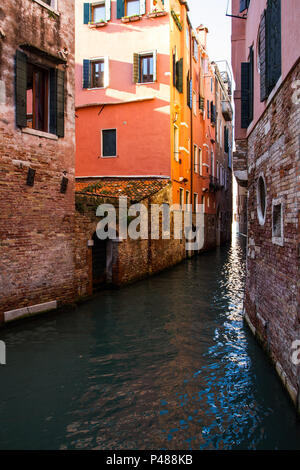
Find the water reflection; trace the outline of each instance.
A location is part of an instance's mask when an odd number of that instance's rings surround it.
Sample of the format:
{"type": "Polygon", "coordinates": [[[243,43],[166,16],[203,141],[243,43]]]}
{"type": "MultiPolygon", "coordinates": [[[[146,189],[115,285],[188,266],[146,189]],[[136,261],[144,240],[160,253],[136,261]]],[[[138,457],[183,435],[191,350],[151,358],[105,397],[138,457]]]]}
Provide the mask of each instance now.
{"type": "Polygon", "coordinates": [[[8,365],[0,370],[1,385],[0,390],[0,448],[5,449],[227,449],[300,449],[300,427],[294,411],[272,368],[242,321],[242,305],[244,278],[244,249],[242,240],[227,248],[223,248],[188,261],[163,274],[116,292],[103,292],[97,298],[74,311],[33,320],[1,332],[0,337],[7,342],[8,365]]]}

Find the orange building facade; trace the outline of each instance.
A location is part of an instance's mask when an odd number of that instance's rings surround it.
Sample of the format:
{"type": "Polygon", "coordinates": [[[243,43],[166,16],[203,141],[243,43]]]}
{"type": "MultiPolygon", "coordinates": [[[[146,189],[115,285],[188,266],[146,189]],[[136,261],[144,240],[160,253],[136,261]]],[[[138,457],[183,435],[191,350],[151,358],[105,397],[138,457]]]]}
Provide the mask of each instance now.
{"type": "Polygon", "coordinates": [[[217,135],[224,132],[225,123],[217,129],[217,124],[224,121],[221,101],[227,100],[229,108],[231,98],[216,65],[210,62],[206,48],[207,29],[202,25],[194,30],[189,19],[187,2],[183,0],[108,0],[92,3],[76,0],[76,177],[78,182],[87,179],[146,178],[169,179],[172,185],[172,203],[181,205],[184,209],[196,211],[198,205],[203,204],[205,215],[206,248],[214,246],[230,238],[231,214],[231,158],[232,126],[228,126],[227,140],[231,144],[219,152],[221,156],[217,158],[217,135]],[[218,226],[217,214],[221,221],[221,211],[225,211],[226,227],[221,235],[222,228],[218,226]]]}

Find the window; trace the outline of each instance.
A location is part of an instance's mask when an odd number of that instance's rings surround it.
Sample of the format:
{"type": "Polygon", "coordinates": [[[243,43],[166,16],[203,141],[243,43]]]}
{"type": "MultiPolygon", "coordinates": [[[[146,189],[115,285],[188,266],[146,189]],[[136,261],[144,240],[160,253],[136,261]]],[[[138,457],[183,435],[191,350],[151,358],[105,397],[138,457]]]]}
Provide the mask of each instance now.
{"type": "Polygon", "coordinates": [[[202,177],[203,172],[202,174],[202,163],[203,165],[202,156],[202,150],[203,149],[199,148],[199,173],[202,177]]]}
{"type": "Polygon", "coordinates": [[[211,151],[211,175],[213,176],[215,175],[214,160],[214,153],[215,152],[211,151]]]}
{"type": "Polygon", "coordinates": [[[116,129],[104,129],[106,130],[102,130],[102,157],[115,157],[116,155],[116,129]]]}
{"type": "Polygon", "coordinates": [[[153,54],[148,54],[150,55],[144,55],[140,56],[140,82],[143,83],[149,82],[153,82],[154,80],[153,71],[154,73],[153,60],[153,54]]]}
{"type": "Polygon", "coordinates": [[[264,225],[266,216],[267,196],[265,179],[264,179],[263,175],[260,175],[258,179],[257,186],[257,210],[258,218],[260,225],[264,225]]]}
{"type": "Polygon", "coordinates": [[[198,171],[198,156],[197,147],[198,146],[194,145],[194,172],[197,173],[198,171]]]}
{"type": "Polygon", "coordinates": [[[194,208],[194,212],[199,212],[197,211],[198,199],[198,194],[194,193],[194,198],[193,202],[194,208]]]}
{"type": "Polygon", "coordinates": [[[183,93],[183,57],[176,62],[176,87],[179,92],[179,93],[183,93]]]}
{"type": "Polygon", "coordinates": [[[189,203],[190,205],[190,195],[189,191],[186,191],[185,204],[185,210],[188,211],[190,210],[189,203]]]}
{"type": "Polygon", "coordinates": [[[196,117],[197,115],[197,96],[195,91],[193,91],[193,112],[196,117]]]}
{"type": "Polygon", "coordinates": [[[55,9],[57,8],[57,0],[42,0],[42,2],[46,4],[52,8],[55,9]]]}
{"type": "Polygon", "coordinates": [[[109,61],[107,57],[101,58],[91,60],[87,59],[83,60],[83,88],[104,88],[108,87],[109,83],[109,61]]]}
{"type": "Polygon", "coordinates": [[[181,187],[179,190],[179,201],[181,209],[183,208],[183,203],[184,191],[181,187]]]}
{"type": "Polygon", "coordinates": [[[90,23],[95,24],[111,20],[111,0],[100,0],[93,3],[83,3],[83,21],[85,25],[90,23]]]}
{"type": "Polygon", "coordinates": [[[40,131],[55,134],[59,137],[64,137],[64,84],[65,78],[64,71],[57,68],[44,67],[31,62],[23,51],[17,50],[16,53],[15,98],[16,104],[16,125],[22,128],[28,127],[40,131]]]}
{"type": "Polygon", "coordinates": [[[125,0],[125,16],[129,16],[138,15],[140,14],[140,0],[125,0]]]}
{"type": "Polygon", "coordinates": [[[133,57],[133,79],[134,83],[151,83],[156,81],[157,77],[157,54],[155,50],[154,52],[140,53],[139,54],[135,53],[133,57]]]}
{"type": "Polygon", "coordinates": [[[176,161],[179,161],[179,129],[175,124],[174,126],[174,157],[176,161]]]}
{"type": "Polygon", "coordinates": [[[103,88],[104,86],[104,59],[100,59],[102,60],[92,61],[91,64],[91,87],[94,88],[103,88]]]}
{"type": "Polygon", "coordinates": [[[284,241],[283,236],[283,206],[282,201],[281,199],[277,199],[272,201],[272,240],[274,244],[278,244],[282,246],[284,241]]]}
{"type": "Polygon", "coordinates": [[[26,113],[27,127],[46,132],[49,130],[49,112],[48,108],[49,96],[49,71],[35,66],[28,63],[27,66],[27,92],[26,96],[27,106],[26,113]]]}
{"type": "Polygon", "coordinates": [[[106,19],[106,14],[105,1],[103,1],[96,4],[92,4],[91,7],[91,21],[94,23],[96,23],[107,20],[106,19]]]}
{"type": "Polygon", "coordinates": [[[241,128],[247,129],[253,118],[254,89],[254,51],[251,45],[249,55],[249,62],[241,63],[241,128]]]}
{"type": "Polygon", "coordinates": [[[190,44],[190,39],[189,28],[186,28],[186,45],[189,50],[190,44]]]}
{"type": "Polygon", "coordinates": [[[194,57],[197,62],[198,60],[198,44],[196,39],[194,37],[193,42],[193,57],[194,57]]]}

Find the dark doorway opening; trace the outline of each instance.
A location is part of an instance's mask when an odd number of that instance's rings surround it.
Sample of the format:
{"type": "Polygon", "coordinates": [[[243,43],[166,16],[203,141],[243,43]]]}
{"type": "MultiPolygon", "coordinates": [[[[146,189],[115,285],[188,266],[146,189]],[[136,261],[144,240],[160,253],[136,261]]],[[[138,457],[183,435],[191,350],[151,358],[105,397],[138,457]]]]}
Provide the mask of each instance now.
{"type": "Polygon", "coordinates": [[[94,242],[92,249],[92,262],[93,284],[93,289],[96,290],[102,287],[106,283],[107,275],[107,240],[100,240],[95,232],[92,238],[94,242]]]}

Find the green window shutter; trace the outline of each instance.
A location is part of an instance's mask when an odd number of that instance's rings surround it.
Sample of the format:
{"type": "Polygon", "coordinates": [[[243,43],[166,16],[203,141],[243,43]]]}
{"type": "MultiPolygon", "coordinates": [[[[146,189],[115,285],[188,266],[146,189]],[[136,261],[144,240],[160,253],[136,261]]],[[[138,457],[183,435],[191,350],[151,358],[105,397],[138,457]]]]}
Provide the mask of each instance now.
{"type": "Polygon", "coordinates": [[[85,89],[90,88],[90,60],[84,59],[83,62],[83,88],[85,89]]]}
{"type": "Polygon", "coordinates": [[[140,15],[144,15],[146,12],[146,0],[140,0],[140,15]]]}
{"type": "Polygon", "coordinates": [[[83,14],[84,24],[88,24],[90,20],[90,3],[84,3],[83,6],[84,9],[83,14]]]}
{"type": "Polygon", "coordinates": [[[176,64],[176,86],[177,90],[181,93],[183,93],[183,58],[181,58],[176,64]]]}
{"type": "Polygon", "coordinates": [[[135,53],[133,55],[133,82],[135,83],[139,83],[139,54],[135,53]]]}
{"type": "Polygon", "coordinates": [[[250,67],[250,62],[245,62],[247,63],[241,63],[241,128],[247,128],[249,124],[249,86],[250,88],[249,79],[250,75],[249,71],[250,67]]]}
{"type": "Polygon", "coordinates": [[[57,95],[56,104],[56,133],[58,137],[64,137],[64,105],[65,97],[64,88],[65,76],[65,72],[57,69],[56,71],[57,77],[56,75],[57,87],[57,92],[56,97],[57,95]]]}
{"type": "Polygon", "coordinates": [[[111,0],[105,0],[105,5],[106,17],[106,21],[110,21],[111,19],[111,0]]]}
{"type": "Polygon", "coordinates": [[[253,120],[253,116],[254,98],[254,53],[253,46],[251,46],[250,49],[249,71],[249,114],[248,119],[249,117],[249,123],[253,120]]]}
{"type": "Polygon", "coordinates": [[[157,79],[157,53],[156,49],[153,53],[153,81],[155,82],[157,79]]]}
{"type": "Polygon", "coordinates": [[[125,5],[124,0],[117,0],[117,18],[120,19],[123,17],[124,17],[125,13],[125,5]]]}
{"type": "Polygon", "coordinates": [[[173,86],[176,87],[176,53],[174,50],[173,55],[173,86]]]}
{"type": "Polygon", "coordinates": [[[49,123],[49,129],[50,133],[55,134],[56,134],[57,130],[57,78],[56,69],[51,69],[50,72],[50,98],[49,123]]]}
{"type": "Polygon", "coordinates": [[[267,69],[266,46],[266,9],[262,15],[260,24],[259,33],[259,52],[260,74],[260,100],[261,102],[265,101],[268,95],[267,92],[267,69]]]}
{"type": "Polygon", "coordinates": [[[16,125],[20,127],[26,127],[27,125],[26,110],[27,112],[27,56],[21,51],[17,50],[15,60],[15,90],[16,112],[16,125]]]}
{"type": "Polygon", "coordinates": [[[281,73],[281,0],[268,0],[266,15],[266,26],[267,48],[267,92],[269,95],[280,77],[281,73]]]}

